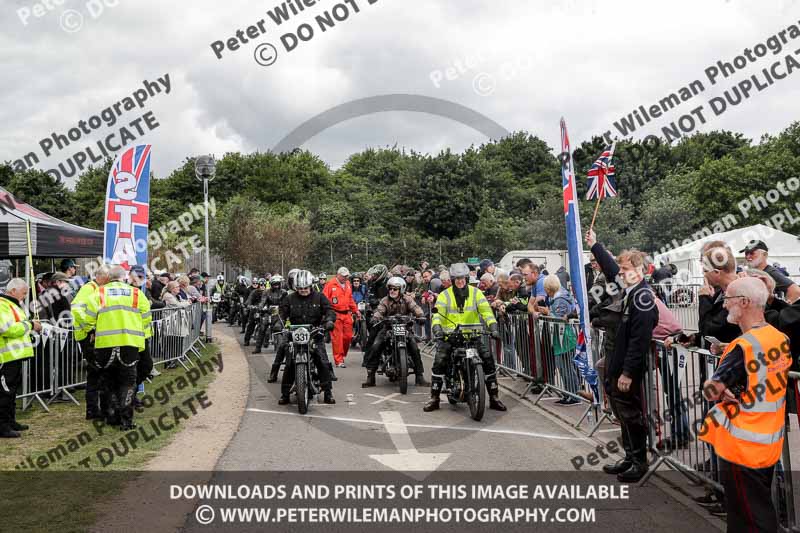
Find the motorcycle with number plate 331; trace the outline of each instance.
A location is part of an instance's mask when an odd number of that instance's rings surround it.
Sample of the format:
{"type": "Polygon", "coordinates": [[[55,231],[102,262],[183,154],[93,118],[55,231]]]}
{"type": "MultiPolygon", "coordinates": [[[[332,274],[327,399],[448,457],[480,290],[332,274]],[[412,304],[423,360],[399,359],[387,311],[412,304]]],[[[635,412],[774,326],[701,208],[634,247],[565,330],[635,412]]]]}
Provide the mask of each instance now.
{"type": "Polygon", "coordinates": [[[291,341],[287,364],[294,365],[295,373],[295,382],[291,390],[296,393],[299,414],[307,414],[309,404],[321,391],[321,387],[315,364],[313,363],[310,351],[313,347],[311,345],[314,338],[325,334],[323,328],[314,328],[309,325],[291,325],[285,332],[289,334],[291,341]]]}

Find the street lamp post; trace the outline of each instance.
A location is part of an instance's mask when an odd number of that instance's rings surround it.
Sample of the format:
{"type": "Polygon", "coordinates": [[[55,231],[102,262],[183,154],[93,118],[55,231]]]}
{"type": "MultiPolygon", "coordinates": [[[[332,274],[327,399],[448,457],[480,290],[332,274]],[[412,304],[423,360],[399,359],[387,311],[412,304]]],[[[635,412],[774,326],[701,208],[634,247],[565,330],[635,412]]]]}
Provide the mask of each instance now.
{"type": "MultiPolygon", "coordinates": [[[[205,256],[206,270],[211,276],[209,238],[208,203],[208,183],[214,179],[215,173],[216,163],[212,155],[203,155],[197,157],[195,161],[195,171],[197,179],[203,182],[205,211],[205,256]]],[[[212,307],[207,303],[206,314],[206,337],[209,342],[212,340],[212,307]]],[[[207,292],[206,296],[208,296],[208,287],[206,287],[207,292]]]]}

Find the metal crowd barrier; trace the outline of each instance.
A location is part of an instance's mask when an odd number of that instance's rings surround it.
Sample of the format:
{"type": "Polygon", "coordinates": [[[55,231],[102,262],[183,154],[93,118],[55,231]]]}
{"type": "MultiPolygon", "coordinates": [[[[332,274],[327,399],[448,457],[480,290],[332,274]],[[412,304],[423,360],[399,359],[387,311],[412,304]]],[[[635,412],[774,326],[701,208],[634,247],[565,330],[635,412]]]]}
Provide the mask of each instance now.
{"type": "MultiPolygon", "coordinates": [[[[79,343],[75,340],[70,323],[49,327],[46,335],[33,334],[34,357],[23,360],[21,388],[17,398],[22,399],[23,411],[36,401],[46,412],[50,403],[62,397],[77,404],[80,404],[71,393],[73,389],[86,384],[86,369],[79,343]]],[[[151,311],[153,322],[153,335],[150,340],[150,352],[155,365],[164,364],[175,361],[187,369],[192,363],[188,354],[200,358],[200,351],[204,346],[200,340],[200,326],[202,321],[201,304],[195,303],[185,308],[166,308],[151,311]]]]}
{"type": "Polygon", "coordinates": [[[673,283],[664,283],[652,285],[654,292],[665,304],[672,312],[675,317],[680,323],[683,330],[689,332],[694,332],[698,331],[699,318],[699,296],[698,292],[702,285],[698,284],[685,284],[677,282],[673,283]]]}
{"type": "MultiPolygon", "coordinates": [[[[654,341],[643,383],[644,393],[644,411],[648,422],[650,451],[656,459],[649,471],[640,483],[644,484],[659,467],[664,465],[683,474],[693,483],[709,487],[721,494],[723,489],[720,483],[718,461],[712,447],[697,438],[706,415],[712,404],[701,395],[704,382],[713,375],[720,358],[703,349],[687,348],[675,344],[668,351],[661,341],[654,341]]],[[[777,463],[772,490],[772,497],[782,529],[788,531],[796,531],[799,525],[796,517],[789,435],[791,427],[789,407],[786,416],[786,429],[781,460],[777,463]]],[[[798,398],[798,381],[800,373],[790,371],[788,395],[798,398]]],[[[797,401],[787,401],[787,406],[796,405],[797,401]]]]}

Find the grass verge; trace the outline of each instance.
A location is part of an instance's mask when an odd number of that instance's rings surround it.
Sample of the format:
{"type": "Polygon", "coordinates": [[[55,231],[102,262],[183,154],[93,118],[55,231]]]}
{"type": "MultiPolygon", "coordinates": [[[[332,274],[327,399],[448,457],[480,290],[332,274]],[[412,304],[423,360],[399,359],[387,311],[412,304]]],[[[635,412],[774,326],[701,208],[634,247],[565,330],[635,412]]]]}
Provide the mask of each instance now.
{"type": "Polygon", "coordinates": [[[5,523],[0,529],[10,526],[12,531],[86,531],[96,519],[95,505],[119,492],[162,448],[168,444],[195,413],[210,405],[206,392],[218,369],[217,361],[218,347],[208,344],[189,372],[180,367],[170,370],[158,369],[163,373],[145,385],[145,408],[136,411],[134,418],[138,428],[124,433],[117,428],[86,421],[82,390],[75,394],[81,406],[70,403],[51,404],[48,414],[33,404],[27,412],[18,412],[18,421],[31,426],[20,439],[0,439],[0,515],[5,523]]]}

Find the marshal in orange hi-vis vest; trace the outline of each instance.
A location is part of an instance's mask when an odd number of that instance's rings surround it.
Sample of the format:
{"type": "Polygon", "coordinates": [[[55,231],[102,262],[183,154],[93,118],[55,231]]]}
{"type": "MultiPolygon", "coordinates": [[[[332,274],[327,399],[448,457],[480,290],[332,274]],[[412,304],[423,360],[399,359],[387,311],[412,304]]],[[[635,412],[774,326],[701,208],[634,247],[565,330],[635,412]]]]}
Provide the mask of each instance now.
{"type": "Polygon", "coordinates": [[[787,337],[771,325],[752,329],[729,344],[722,355],[722,361],[737,345],[743,350],[747,376],[746,390],[739,396],[739,402],[722,401],[711,408],[699,433],[700,439],[714,446],[715,452],[729,462],[756,469],[770,467],[777,462],[781,454],[784,436],[786,390],[791,359],[787,337]]]}

